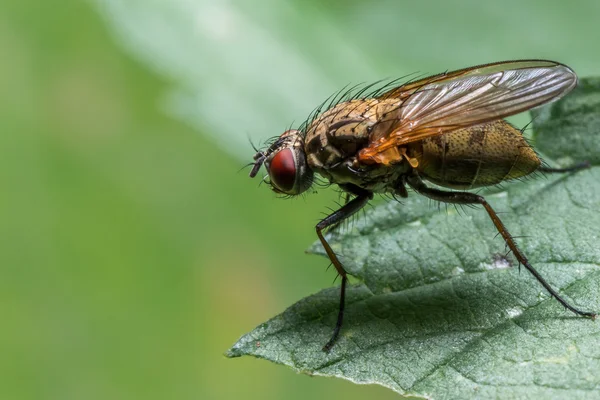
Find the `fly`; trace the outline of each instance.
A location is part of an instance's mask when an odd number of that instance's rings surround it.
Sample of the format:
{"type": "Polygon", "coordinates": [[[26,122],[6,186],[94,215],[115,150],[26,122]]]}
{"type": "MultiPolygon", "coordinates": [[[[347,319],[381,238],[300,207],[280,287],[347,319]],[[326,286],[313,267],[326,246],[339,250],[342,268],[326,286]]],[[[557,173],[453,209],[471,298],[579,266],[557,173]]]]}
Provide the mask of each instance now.
{"type": "Polygon", "coordinates": [[[595,313],[579,310],[561,297],[536,270],[519,248],[503,223],[484,197],[470,192],[437,189],[427,186],[428,181],[445,188],[465,190],[488,186],[523,177],[536,171],[551,172],[569,172],[588,167],[586,162],[568,168],[558,169],[543,167],[537,155],[524,139],[521,131],[502,119],[561,98],[577,85],[577,75],[567,66],[553,61],[539,60],[521,60],[492,63],[440,74],[404,84],[370,96],[339,102],[313,118],[301,128],[286,131],[267,149],[256,153],[250,177],[255,177],[261,166],[265,164],[273,191],[291,196],[299,195],[311,187],[315,172],[348,193],[346,204],[316,224],[316,233],[328,256],[341,278],[341,289],[338,318],[330,340],[323,347],[324,352],[331,350],[339,335],[343,323],[347,274],[342,264],[324,237],[323,230],[338,224],[363,208],[377,193],[408,197],[407,186],[430,199],[453,204],[477,204],[483,206],[498,231],[516,258],[558,302],[577,315],[595,318],[595,313]]]}

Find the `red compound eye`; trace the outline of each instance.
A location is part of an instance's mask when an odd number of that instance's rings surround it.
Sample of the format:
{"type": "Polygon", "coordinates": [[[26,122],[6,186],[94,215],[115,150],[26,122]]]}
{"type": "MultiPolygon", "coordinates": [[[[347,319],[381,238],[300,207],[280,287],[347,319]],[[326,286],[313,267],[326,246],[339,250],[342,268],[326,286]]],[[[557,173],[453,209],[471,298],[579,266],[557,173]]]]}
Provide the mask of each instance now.
{"type": "Polygon", "coordinates": [[[272,182],[277,188],[284,192],[289,192],[293,189],[296,177],[296,167],[292,150],[287,148],[278,152],[273,158],[271,162],[269,171],[272,182]]]}

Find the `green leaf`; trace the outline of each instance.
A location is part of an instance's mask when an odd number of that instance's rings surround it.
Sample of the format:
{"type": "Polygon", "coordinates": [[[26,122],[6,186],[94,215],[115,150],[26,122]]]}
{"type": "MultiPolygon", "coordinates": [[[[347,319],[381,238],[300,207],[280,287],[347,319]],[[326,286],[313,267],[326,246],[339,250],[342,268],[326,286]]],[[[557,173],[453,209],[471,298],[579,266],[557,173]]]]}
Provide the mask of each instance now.
{"type": "MultiPolygon", "coordinates": [[[[511,254],[506,256],[505,245],[482,208],[446,208],[412,193],[403,203],[387,202],[367,211],[366,217],[357,219],[350,230],[329,234],[328,239],[350,273],[361,281],[348,290],[346,317],[340,340],[328,355],[320,349],[331,335],[337,315],[339,288],[331,288],[304,299],[240,339],[226,354],[230,357],[251,355],[289,366],[302,373],[339,377],[358,383],[377,383],[407,396],[434,398],[591,398],[600,394],[600,322],[574,316],[559,305],[524,268],[520,273],[511,254]]],[[[600,311],[600,247],[597,242],[600,231],[600,96],[599,80],[587,80],[567,98],[536,112],[534,141],[545,153],[561,159],[575,153],[577,160],[590,160],[595,165],[590,169],[567,175],[550,175],[532,180],[507,184],[505,188],[487,192],[486,196],[537,270],[572,304],[584,310],[600,311]]],[[[310,251],[323,254],[322,246],[315,244],[310,251]]]]}

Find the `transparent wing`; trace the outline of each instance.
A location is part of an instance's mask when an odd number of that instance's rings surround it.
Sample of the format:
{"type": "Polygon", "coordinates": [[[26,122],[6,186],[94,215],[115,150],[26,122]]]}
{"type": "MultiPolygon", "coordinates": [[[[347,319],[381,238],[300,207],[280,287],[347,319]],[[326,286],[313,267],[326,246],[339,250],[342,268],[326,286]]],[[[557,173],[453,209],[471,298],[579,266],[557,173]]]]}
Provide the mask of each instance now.
{"type": "Polygon", "coordinates": [[[393,104],[379,122],[387,125],[385,130],[375,130],[370,145],[361,152],[361,159],[379,153],[391,147],[405,144],[458,129],[492,121],[516,114],[559,98],[567,93],[577,85],[577,75],[567,66],[551,61],[526,61],[505,62],[470,68],[430,77],[386,92],[379,98],[386,99],[398,99],[397,104],[393,104]]]}
{"type": "Polygon", "coordinates": [[[488,75],[509,70],[527,69],[534,68],[549,68],[563,65],[554,61],[542,60],[517,60],[515,61],[504,61],[475,66],[453,71],[439,74],[423,78],[391,89],[377,97],[381,99],[395,98],[402,99],[407,97],[427,84],[439,82],[450,81],[460,77],[464,78],[472,76],[477,76],[488,75]]]}

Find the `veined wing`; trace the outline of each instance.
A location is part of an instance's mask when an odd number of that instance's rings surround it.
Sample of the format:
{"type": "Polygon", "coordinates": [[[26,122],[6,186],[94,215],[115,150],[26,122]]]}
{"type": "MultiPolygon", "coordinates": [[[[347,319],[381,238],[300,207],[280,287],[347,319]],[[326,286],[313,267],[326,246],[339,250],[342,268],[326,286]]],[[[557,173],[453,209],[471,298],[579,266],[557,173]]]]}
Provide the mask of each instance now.
{"type": "Polygon", "coordinates": [[[569,67],[552,61],[536,60],[504,62],[469,68],[427,78],[390,90],[379,97],[388,100],[397,98],[399,102],[383,115],[380,123],[392,124],[390,128],[379,132],[375,129],[370,146],[362,150],[358,157],[362,161],[378,162],[375,155],[395,146],[398,146],[455,130],[507,117],[560,98],[574,88],[577,83],[577,76],[569,67]]]}

